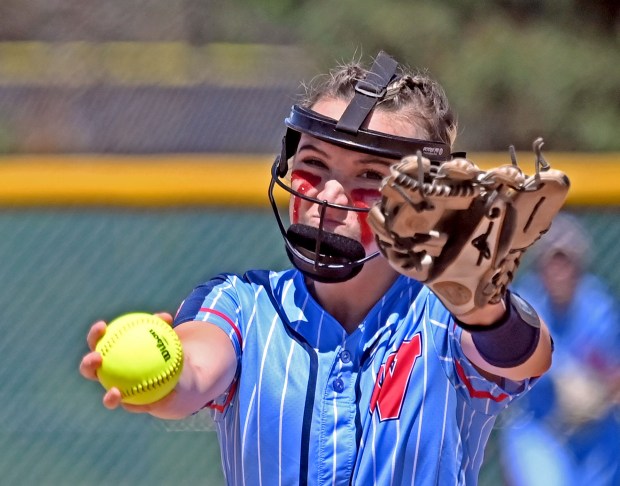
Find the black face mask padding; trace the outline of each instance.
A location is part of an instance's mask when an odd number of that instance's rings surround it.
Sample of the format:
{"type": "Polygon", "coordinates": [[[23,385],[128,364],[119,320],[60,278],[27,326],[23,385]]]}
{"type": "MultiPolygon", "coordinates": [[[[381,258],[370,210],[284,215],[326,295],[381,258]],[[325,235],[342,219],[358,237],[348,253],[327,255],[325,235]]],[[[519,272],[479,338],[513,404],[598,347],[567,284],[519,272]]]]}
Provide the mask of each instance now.
{"type": "Polygon", "coordinates": [[[365,250],[359,242],[350,238],[331,233],[321,232],[316,228],[305,225],[295,224],[288,229],[285,240],[287,255],[296,268],[308,277],[318,282],[329,283],[336,283],[348,280],[359,274],[364,265],[357,263],[365,257],[365,250]],[[316,245],[320,237],[319,255],[316,254],[316,245]]]}
{"type": "MultiPolygon", "coordinates": [[[[365,251],[361,243],[353,239],[333,233],[327,232],[323,232],[320,239],[319,253],[316,257],[320,261],[322,256],[332,259],[338,259],[343,258],[352,261],[358,260],[365,257],[365,251]]],[[[316,243],[319,238],[319,230],[311,226],[299,224],[292,224],[287,231],[287,236],[294,245],[314,253],[316,248],[316,243]]]]}

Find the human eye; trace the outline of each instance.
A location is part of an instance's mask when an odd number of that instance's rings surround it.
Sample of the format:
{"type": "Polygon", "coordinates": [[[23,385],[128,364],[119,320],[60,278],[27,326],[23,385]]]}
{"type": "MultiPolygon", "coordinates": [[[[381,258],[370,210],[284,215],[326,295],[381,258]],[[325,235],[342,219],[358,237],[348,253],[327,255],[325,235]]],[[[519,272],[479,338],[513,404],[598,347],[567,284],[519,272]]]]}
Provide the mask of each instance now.
{"type": "Polygon", "coordinates": [[[328,167],[326,163],[319,159],[315,157],[307,156],[309,157],[303,157],[300,161],[300,163],[308,168],[323,169],[328,169],[328,167]]]}
{"type": "Polygon", "coordinates": [[[361,178],[375,181],[379,181],[383,180],[386,176],[388,174],[384,174],[382,171],[370,169],[368,170],[364,170],[360,175],[361,178]]]}
{"type": "Polygon", "coordinates": [[[389,175],[390,171],[390,163],[381,161],[373,161],[368,163],[364,163],[362,167],[360,167],[359,173],[359,177],[366,180],[371,181],[381,181],[389,175]]]}

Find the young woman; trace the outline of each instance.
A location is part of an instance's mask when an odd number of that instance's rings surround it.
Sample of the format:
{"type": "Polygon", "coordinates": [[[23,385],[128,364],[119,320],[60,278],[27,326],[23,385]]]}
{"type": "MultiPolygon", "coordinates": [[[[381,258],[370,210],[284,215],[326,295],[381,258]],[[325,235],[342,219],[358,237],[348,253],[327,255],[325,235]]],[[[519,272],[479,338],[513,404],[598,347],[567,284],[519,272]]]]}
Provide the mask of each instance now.
{"type": "MultiPolygon", "coordinates": [[[[433,161],[448,160],[457,128],[441,86],[424,74],[410,72],[381,52],[369,71],[357,63],[340,67],[311,86],[306,99],[291,110],[281,152],[273,166],[270,196],[293,268],[282,272],[251,271],[242,276],[222,274],[196,288],[179,309],[173,324],[184,345],[185,365],[177,389],[159,402],[145,406],[121,405],[132,412],[145,412],[165,419],[183,418],[207,406],[211,408],[217,425],[225,476],[229,484],[423,484],[475,484],[495,416],[534,382],[551,364],[551,340],[543,322],[533,335],[528,324],[522,323],[503,301],[459,317],[462,325],[474,325],[472,333],[463,330],[436,296],[424,285],[395,271],[380,253],[367,220],[368,209],[380,198],[379,185],[399,159],[420,150],[433,161]],[[488,363],[470,335],[485,326],[508,320],[523,328],[528,352],[515,355],[509,344],[503,352],[507,364],[488,363]],[[277,185],[291,192],[288,228],[272,196],[277,185]]],[[[81,361],[81,374],[93,380],[102,357],[93,351],[81,361]]],[[[105,331],[105,322],[94,323],[87,337],[91,350],[105,331]]],[[[111,409],[120,406],[120,391],[111,389],[102,400],[111,409]]]]}

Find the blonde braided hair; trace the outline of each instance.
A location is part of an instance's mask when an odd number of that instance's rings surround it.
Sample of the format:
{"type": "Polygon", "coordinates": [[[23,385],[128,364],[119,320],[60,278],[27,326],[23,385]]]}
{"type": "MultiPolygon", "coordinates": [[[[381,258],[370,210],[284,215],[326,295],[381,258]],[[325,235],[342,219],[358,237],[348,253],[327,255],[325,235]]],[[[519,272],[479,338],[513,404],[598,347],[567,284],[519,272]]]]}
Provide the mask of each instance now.
{"type": "MultiPolygon", "coordinates": [[[[456,138],[457,130],[457,122],[451,110],[444,89],[440,84],[425,73],[420,71],[411,71],[399,64],[396,78],[387,88],[385,97],[380,101],[375,109],[394,114],[414,125],[423,131],[426,138],[431,141],[437,141],[445,143],[452,147],[456,138]]],[[[356,83],[367,76],[368,70],[358,61],[338,66],[325,75],[316,77],[310,84],[305,86],[305,95],[301,102],[302,107],[310,108],[321,99],[329,98],[340,99],[348,102],[354,97],[356,83]]]]}

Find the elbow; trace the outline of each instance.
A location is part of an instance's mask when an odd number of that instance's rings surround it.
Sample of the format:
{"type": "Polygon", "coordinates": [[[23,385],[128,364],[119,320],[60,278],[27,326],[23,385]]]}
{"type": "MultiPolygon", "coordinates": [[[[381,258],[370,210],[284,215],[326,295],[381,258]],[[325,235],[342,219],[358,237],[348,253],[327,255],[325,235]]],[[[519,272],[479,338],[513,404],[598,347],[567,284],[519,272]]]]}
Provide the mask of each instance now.
{"type": "Polygon", "coordinates": [[[541,376],[550,370],[553,360],[552,358],[553,354],[553,349],[552,342],[549,335],[542,338],[548,341],[546,345],[540,345],[539,348],[543,347],[544,348],[538,357],[534,364],[537,372],[532,376],[536,377],[541,376]]]}
{"type": "Polygon", "coordinates": [[[529,359],[520,365],[505,371],[504,376],[515,381],[522,381],[526,379],[536,378],[541,376],[548,372],[552,365],[552,361],[553,347],[551,338],[546,329],[542,331],[538,345],[529,359]]]}

